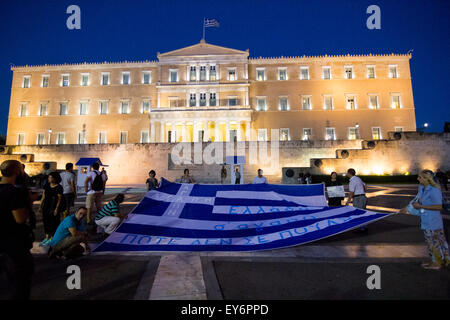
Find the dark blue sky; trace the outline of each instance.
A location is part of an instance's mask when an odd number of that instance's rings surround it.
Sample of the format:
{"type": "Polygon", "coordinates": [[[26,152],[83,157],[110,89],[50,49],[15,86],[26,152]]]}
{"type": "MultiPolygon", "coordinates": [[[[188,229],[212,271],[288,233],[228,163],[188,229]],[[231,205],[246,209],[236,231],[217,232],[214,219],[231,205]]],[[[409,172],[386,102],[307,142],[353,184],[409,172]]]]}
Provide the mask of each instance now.
{"type": "Polygon", "coordinates": [[[220,21],[220,28],[206,28],[206,40],[210,43],[243,50],[250,49],[250,57],[288,56],[333,54],[406,53],[412,48],[411,70],[414,100],[418,128],[425,122],[431,123],[428,131],[442,132],[445,121],[450,121],[450,21],[450,0],[392,0],[388,1],[370,0],[269,0],[198,1],[194,0],[81,0],[0,0],[0,113],[0,134],[6,133],[12,75],[9,64],[28,65],[86,62],[156,60],[156,53],[173,50],[199,42],[202,36],[203,17],[215,18],[220,21]],[[81,7],[81,30],[68,30],[66,26],[66,8],[73,3],[81,7]],[[366,28],[367,6],[377,4],[381,10],[381,30],[370,30],[366,28]]]}

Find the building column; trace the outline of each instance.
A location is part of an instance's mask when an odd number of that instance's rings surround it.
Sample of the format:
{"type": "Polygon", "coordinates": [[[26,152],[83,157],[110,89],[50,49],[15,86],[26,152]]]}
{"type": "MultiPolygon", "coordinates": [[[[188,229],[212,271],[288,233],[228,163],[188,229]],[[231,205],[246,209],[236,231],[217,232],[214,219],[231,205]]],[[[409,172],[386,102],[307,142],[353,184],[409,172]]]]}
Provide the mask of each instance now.
{"type": "Polygon", "coordinates": [[[219,121],[215,121],[215,137],[214,142],[218,142],[219,136],[219,121]]]}
{"type": "Polygon", "coordinates": [[[204,142],[208,142],[209,138],[209,121],[203,121],[204,138],[203,140],[204,142]]]}
{"type": "Polygon", "coordinates": [[[165,123],[164,121],[160,121],[160,142],[163,143],[165,142],[165,123]]]}
{"type": "Polygon", "coordinates": [[[193,141],[191,142],[198,142],[198,134],[197,121],[193,121],[193,139],[192,137],[193,141]]]}
{"type": "Polygon", "coordinates": [[[246,121],[246,140],[249,141],[251,140],[251,125],[250,121],[246,121]]]}
{"type": "Polygon", "coordinates": [[[237,141],[242,141],[241,123],[241,121],[237,121],[237,141]]]}
{"type": "Polygon", "coordinates": [[[184,121],[182,124],[182,142],[188,142],[186,141],[187,139],[187,134],[186,129],[187,131],[186,124],[184,121]]]}
{"type": "Polygon", "coordinates": [[[227,119],[226,124],[225,137],[224,141],[228,142],[229,140],[230,142],[230,123],[227,119]]]}

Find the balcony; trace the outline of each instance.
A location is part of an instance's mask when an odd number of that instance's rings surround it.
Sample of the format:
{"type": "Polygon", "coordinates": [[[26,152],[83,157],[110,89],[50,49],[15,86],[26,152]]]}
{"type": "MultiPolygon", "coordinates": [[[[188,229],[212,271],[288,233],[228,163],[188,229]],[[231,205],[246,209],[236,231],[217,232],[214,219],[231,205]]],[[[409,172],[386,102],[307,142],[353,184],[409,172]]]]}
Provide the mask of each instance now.
{"type": "Polygon", "coordinates": [[[227,99],[205,100],[195,100],[196,106],[190,106],[195,101],[188,99],[184,99],[170,100],[168,106],[161,106],[160,108],[154,107],[151,108],[151,112],[163,111],[188,110],[206,110],[229,109],[250,109],[251,107],[245,105],[245,99],[234,98],[236,99],[227,99]],[[214,100],[218,105],[212,105],[214,100]]]}

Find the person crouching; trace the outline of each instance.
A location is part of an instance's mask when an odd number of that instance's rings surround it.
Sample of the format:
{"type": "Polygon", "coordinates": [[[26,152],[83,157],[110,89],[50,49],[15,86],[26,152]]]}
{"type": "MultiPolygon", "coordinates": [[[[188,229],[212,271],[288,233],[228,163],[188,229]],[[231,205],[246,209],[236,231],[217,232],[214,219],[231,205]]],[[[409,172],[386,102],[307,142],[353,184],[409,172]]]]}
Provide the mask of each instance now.
{"type": "Polygon", "coordinates": [[[115,199],[107,203],[97,214],[95,218],[95,223],[99,226],[103,228],[108,235],[114,232],[120,223],[121,220],[119,216],[119,205],[123,202],[124,198],[124,194],[118,194],[115,199]]]}

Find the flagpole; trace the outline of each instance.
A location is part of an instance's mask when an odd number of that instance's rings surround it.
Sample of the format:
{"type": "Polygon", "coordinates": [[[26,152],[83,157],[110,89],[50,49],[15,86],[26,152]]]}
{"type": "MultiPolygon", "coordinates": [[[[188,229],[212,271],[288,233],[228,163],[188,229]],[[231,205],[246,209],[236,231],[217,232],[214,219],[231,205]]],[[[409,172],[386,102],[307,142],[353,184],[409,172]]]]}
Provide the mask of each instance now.
{"type": "Polygon", "coordinates": [[[203,26],[203,38],[201,39],[205,40],[205,19],[204,17],[203,26]]]}

